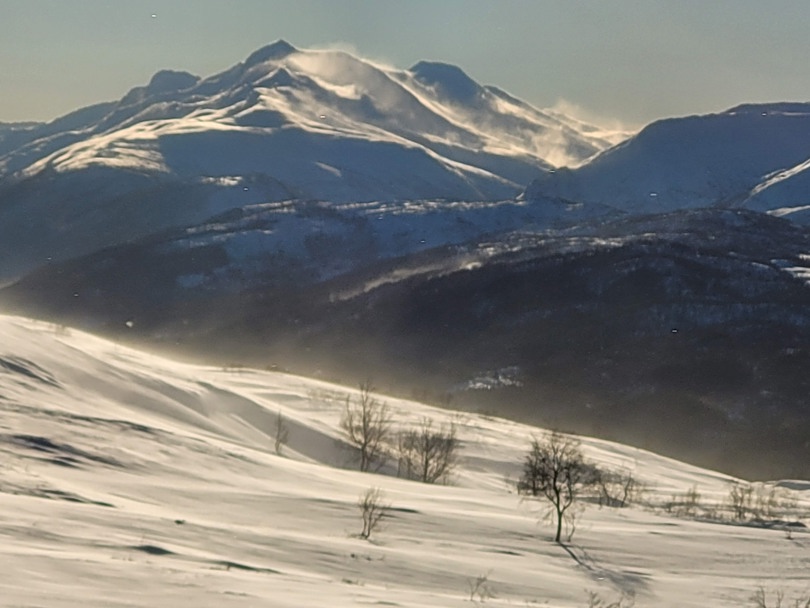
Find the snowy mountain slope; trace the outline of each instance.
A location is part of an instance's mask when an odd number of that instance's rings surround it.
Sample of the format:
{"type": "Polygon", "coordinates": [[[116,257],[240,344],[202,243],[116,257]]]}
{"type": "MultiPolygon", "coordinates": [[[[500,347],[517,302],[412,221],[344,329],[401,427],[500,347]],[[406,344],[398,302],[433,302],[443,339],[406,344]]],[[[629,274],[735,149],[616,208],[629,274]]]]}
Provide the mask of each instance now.
{"type": "MultiPolygon", "coordinates": [[[[255,290],[270,284],[303,286],[359,271],[369,266],[433,249],[458,247],[486,236],[553,225],[561,218],[571,222],[576,216],[576,210],[553,210],[516,201],[504,201],[496,203],[430,200],[415,200],[406,202],[334,203],[290,201],[245,206],[211,218],[198,225],[157,234],[117,247],[112,247],[60,264],[49,264],[22,281],[43,284],[57,275],[68,281],[76,279],[71,289],[103,280],[98,271],[112,279],[151,283],[149,289],[140,293],[175,290],[181,299],[189,286],[210,292],[233,293],[255,290]]],[[[137,294],[122,286],[132,297],[137,294]]]]}
{"type": "Polygon", "coordinates": [[[776,211],[783,207],[807,205],[805,198],[780,195],[766,196],[775,176],[795,173],[810,157],[810,104],[765,104],[740,106],[719,114],[663,120],[649,125],[632,138],[601,154],[580,168],[559,170],[539,178],[524,192],[528,200],[560,199],[572,202],[606,205],[621,213],[658,213],[677,209],[714,206],[750,208],[761,211],[776,211]]]}
{"type": "Polygon", "coordinates": [[[793,167],[771,174],[751,191],[749,198],[745,201],[744,206],[752,209],[765,211],[779,217],[783,217],[804,225],[810,223],[808,216],[810,208],[810,159],[793,167]]]}
{"type": "MultiPolygon", "coordinates": [[[[726,525],[665,514],[659,507],[693,487],[699,491],[702,512],[721,508],[733,479],[618,444],[583,438],[584,454],[601,467],[629,470],[648,487],[646,505],[616,510],[587,505],[568,550],[552,543],[538,503],[517,498],[506,478],[515,479],[530,438],[540,430],[474,414],[457,414],[387,397],[398,427],[428,416],[438,421],[456,420],[462,445],[460,464],[452,486],[429,486],[381,475],[362,474],[346,468],[338,424],[344,396],[353,390],[276,373],[197,367],[151,356],[77,332],[13,317],[0,317],[2,344],[0,374],[0,449],[5,464],[0,473],[0,522],[3,600],[7,605],[90,606],[307,606],[329,599],[331,605],[469,606],[470,582],[483,574],[495,595],[486,605],[546,605],[565,608],[587,605],[586,588],[612,600],[623,592],[636,594],[636,606],[745,606],[756,587],[786,591],[788,599],[806,592],[807,532],[796,527],[789,540],[782,530],[726,525]],[[380,487],[393,508],[383,530],[370,542],[360,540],[357,497],[369,487],[380,487]],[[273,454],[273,429],[278,412],[289,422],[290,435],[284,458],[273,454]]],[[[810,483],[793,481],[791,519],[810,510],[810,483]]]]}
{"type": "Polygon", "coordinates": [[[541,233],[529,229],[547,219],[535,213],[545,207],[519,203],[483,204],[424,201],[405,204],[338,205],[281,203],[247,207],[197,227],[177,231],[47,267],[0,291],[0,300],[8,309],[206,356],[207,361],[275,362],[303,373],[345,378],[372,374],[407,394],[416,387],[436,395],[464,396],[481,407],[528,422],[563,425],[581,432],[646,445],[676,457],[745,476],[808,475],[806,434],[810,429],[806,398],[808,383],[810,237],[805,229],[779,218],[743,210],[689,210],[541,233]],[[499,377],[501,369],[517,381],[466,391],[482,377],[499,377]],[[769,448],[767,459],[751,453],[746,447],[754,440],[769,448]]]}
{"type": "MultiPolygon", "coordinates": [[[[488,151],[500,156],[523,158],[536,167],[549,164],[545,157],[563,158],[566,163],[576,163],[607,147],[606,141],[572,128],[564,118],[537,110],[495,88],[478,85],[455,66],[423,61],[406,71],[381,67],[339,51],[299,51],[281,40],[252,54],[245,62],[202,81],[187,73],[166,71],[156,74],[148,86],[134,89],[112,108],[104,104],[105,114],[93,124],[79,128],[74,117],[69,130],[84,130],[90,125],[96,136],[147,121],[164,121],[160,135],[195,127],[193,119],[188,125],[171,122],[184,118],[201,118],[229,131],[235,127],[269,129],[290,126],[320,133],[388,140],[401,138],[413,145],[434,149],[453,161],[455,151],[472,159],[478,152],[484,160],[488,151]]],[[[102,148],[96,156],[67,164],[59,158],[71,155],[69,150],[43,163],[61,170],[74,169],[92,162],[109,163],[102,152],[108,141],[90,141],[83,149],[102,148]]],[[[133,134],[120,134],[113,138],[128,140],[133,134]]],[[[469,163],[486,170],[486,163],[469,163]]],[[[131,159],[133,168],[140,167],[136,159],[131,159]]],[[[501,165],[508,171],[509,163],[504,160],[501,165]]],[[[88,115],[94,108],[84,110],[88,115]]]]}
{"type": "Polygon", "coordinates": [[[147,86],[134,89],[119,101],[85,108],[52,123],[4,132],[0,145],[0,258],[14,260],[14,266],[0,269],[0,278],[14,276],[49,259],[63,259],[169,227],[197,223],[205,218],[245,204],[294,199],[317,199],[337,202],[437,198],[479,201],[509,199],[552,164],[579,162],[608,146],[608,141],[554,115],[546,114],[491,87],[480,86],[454,66],[423,62],[408,70],[394,70],[336,51],[299,51],[281,40],[255,52],[247,60],[219,74],[202,79],[184,72],[160,71],[147,86]]]}

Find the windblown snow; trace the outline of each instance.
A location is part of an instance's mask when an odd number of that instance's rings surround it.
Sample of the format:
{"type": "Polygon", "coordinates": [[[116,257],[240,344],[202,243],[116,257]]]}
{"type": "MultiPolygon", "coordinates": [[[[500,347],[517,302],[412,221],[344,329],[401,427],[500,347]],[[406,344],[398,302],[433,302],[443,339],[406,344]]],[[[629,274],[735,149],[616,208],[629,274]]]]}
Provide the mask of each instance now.
{"type": "Polygon", "coordinates": [[[133,89],[120,100],[84,108],[47,124],[23,125],[0,129],[0,257],[9,259],[0,270],[0,281],[16,277],[50,260],[67,259],[170,228],[193,225],[235,207],[287,200],[318,200],[336,203],[381,201],[394,202],[432,198],[468,201],[510,200],[553,165],[580,163],[613,143],[588,126],[535,108],[494,87],[477,84],[458,67],[424,61],[407,70],[382,66],[340,51],[298,50],[281,40],[259,50],[228,70],[202,79],[187,73],[162,70],[147,85],[133,89]]]}
{"type": "Polygon", "coordinates": [[[556,199],[612,208],[614,212],[637,214],[661,213],[677,209],[709,207],[737,207],[770,213],[804,224],[807,220],[806,208],[810,202],[807,193],[807,170],[810,157],[810,106],[806,103],[746,104],[717,114],[661,120],[650,124],[633,137],[598,155],[579,168],[557,170],[540,177],[526,190],[525,197],[530,200],[556,199]]]}
{"type": "MultiPolygon", "coordinates": [[[[60,173],[92,166],[109,166],[137,171],[216,175],[221,172],[223,131],[241,145],[228,149],[229,163],[246,172],[262,170],[280,181],[301,185],[309,170],[273,165],[286,155],[300,161],[301,147],[309,157],[318,153],[311,145],[313,138],[371,144],[389,144],[417,152],[452,174],[466,175],[484,191],[502,186],[523,187],[529,177],[551,164],[576,164],[608,146],[607,141],[588,133],[587,128],[509,97],[497,88],[478,85],[457,67],[423,61],[407,71],[384,67],[339,51],[299,51],[281,40],[258,51],[228,71],[203,79],[182,72],[160,71],[147,86],[134,89],[106,115],[62,134],[62,138],[38,139],[0,160],[0,169],[7,174],[18,170],[30,177],[50,168],[60,173]],[[260,145],[249,144],[258,134],[264,136],[260,145]],[[208,136],[191,140],[183,136],[202,133],[208,136]],[[179,150],[170,140],[181,139],[179,150]],[[460,82],[466,94],[459,96],[460,82]]],[[[335,150],[344,169],[359,171],[368,158],[354,159],[349,150],[335,150]]],[[[310,196],[324,199],[315,189],[310,196]]],[[[386,180],[385,170],[378,178],[386,180]]]]}
{"type": "MultiPolygon", "coordinates": [[[[542,436],[543,430],[469,412],[455,413],[380,395],[391,407],[396,428],[405,428],[427,417],[439,424],[455,421],[461,443],[460,462],[449,486],[435,486],[354,470],[338,424],[346,397],[353,398],[355,389],[270,371],[195,366],[160,358],[68,328],[15,317],[0,317],[0,539],[2,604],[9,606],[219,606],[468,606],[471,598],[493,606],[587,606],[589,589],[608,601],[635,594],[635,606],[745,606],[758,588],[790,598],[807,592],[810,537],[803,528],[731,525],[719,522],[732,479],[633,448],[582,437],[584,455],[602,468],[629,471],[646,487],[643,500],[624,509],[600,508],[586,501],[573,539],[562,547],[554,543],[540,503],[517,496],[513,487],[532,436],[542,436]],[[384,528],[367,541],[360,538],[358,496],[371,487],[381,488],[390,507],[384,528]],[[700,494],[700,505],[693,516],[669,514],[664,506],[693,488],[700,494]],[[289,441],[280,456],[274,451],[274,428],[280,414],[289,428],[289,441]],[[494,597],[475,596],[476,582],[494,597]]],[[[780,493],[793,501],[784,518],[808,521],[810,483],[795,481],[778,484],[780,493]]]]}

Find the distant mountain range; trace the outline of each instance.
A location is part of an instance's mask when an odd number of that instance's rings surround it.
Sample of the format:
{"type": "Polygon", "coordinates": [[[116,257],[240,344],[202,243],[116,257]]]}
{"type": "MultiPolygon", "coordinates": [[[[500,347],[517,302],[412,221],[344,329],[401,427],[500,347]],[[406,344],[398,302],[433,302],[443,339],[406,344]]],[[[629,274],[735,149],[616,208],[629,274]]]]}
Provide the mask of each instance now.
{"type": "Polygon", "coordinates": [[[204,79],[167,70],[117,102],[89,107],[49,124],[0,125],[0,276],[10,284],[0,292],[3,308],[100,330],[214,360],[276,366],[351,382],[371,376],[393,390],[627,441],[743,475],[810,476],[810,391],[806,371],[810,362],[810,189],[803,186],[810,160],[810,103],[744,105],[719,114],[662,120],[619,142],[597,128],[529,106],[494,87],[478,85],[454,65],[420,62],[408,70],[392,70],[338,51],[301,51],[278,41],[223,73],[204,79]]]}
{"type": "Polygon", "coordinates": [[[50,260],[64,259],[137,238],[168,227],[189,225],[242,205],[294,199],[338,202],[393,201],[430,198],[476,201],[514,198],[533,178],[562,163],[579,163],[612,143],[594,128],[556,113],[540,111],[494,87],[480,86],[456,66],[422,61],[408,70],[392,70],[338,51],[300,51],[281,40],[261,49],[230,69],[204,79],[183,72],[159,71],[147,86],[135,88],[118,101],[84,108],[50,123],[0,128],[0,278],[7,280],[50,260]]]}
{"type": "Polygon", "coordinates": [[[589,206],[595,215],[636,214],[654,214],[678,209],[710,207],[749,209],[787,218],[806,225],[810,222],[810,106],[804,102],[739,106],[719,114],[662,120],[648,126],[635,136],[603,153],[584,166],[572,169],[564,168],[544,174],[530,185],[524,197],[531,201],[560,201],[589,206]]]}

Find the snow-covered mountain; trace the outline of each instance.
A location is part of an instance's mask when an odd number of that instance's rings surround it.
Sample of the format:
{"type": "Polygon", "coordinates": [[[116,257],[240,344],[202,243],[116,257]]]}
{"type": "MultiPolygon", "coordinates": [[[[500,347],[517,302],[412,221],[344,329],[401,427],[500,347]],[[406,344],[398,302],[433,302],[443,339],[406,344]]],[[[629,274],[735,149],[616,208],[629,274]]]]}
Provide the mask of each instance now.
{"type": "Polygon", "coordinates": [[[591,127],[552,113],[544,113],[494,87],[478,85],[456,66],[423,61],[406,70],[390,69],[339,51],[301,51],[281,40],[257,51],[230,69],[203,79],[184,72],[160,71],[147,86],[135,88],[117,102],[92,105],[46,125],[31,125],[0,130],[0,260],[0,279],[53,259],[63,259],[170,227],[192,224],[236,206],[271,201],[313,199],[337,202],[437,198],[480,201],[512,198],[545,170],[560,164],[577,164],[610,145],[591,127]]]}
{"type": "Polygon", "coordinates": [[[600,470],[633,476],[638,488],[625,508],[607,508],[583,497],[576,533],[564,546],[554,543],[542,503],[515,495],[514,484],[532,437],[545,437],[544,430],[488,416],[439,410],[416,402],[377,395],[390,406],[394,431],[412,428],[426,418],[438,425],[455,423],[460,444],[459,461],[450,485],[428,485],[384,475],[353,471],[339,422],[346,398],[356,398],[356,389],[273,372],[188,365],[141,352],[72,329],[0,315],[0,542],[2,601],[3,605],[104,608],[143,605],[159,608],[302,607],[327,603],[338,608],[363,605],[463,608],[483,599],[488,606],[535,605],[575,608],[589,605],[590,591],[606,602],[626,598],[622,605],[692,608],[748,606],[760,586],[768,602],[806,597],[809,484],[798,480],[755,485],[619,444],[582,437],[582,454],[600,470]],[[768,521],[732,523],[728,497],[735,483],[753,496],[774,497],[768,521]],[[389,508],[381,530],[368,541],[360,538],[359,495],[376,486],[389,508]],[[289,431],[281,456],[273,449],[278,416],[289,431]]]}
{"type": "Polygon", "coordinates": [[[807,188],[807,166],[810,159],[810,104],[798,103],[743,105],[718,114],[664,120],[653,123],[633,137],[601,154],[579,168],[563,168],[540,177],[525,192],[525,198],[539,203],[560,200],[594,207],[594,215],[615,213],[652,214],[686,208],[715,207],[747,208],[786,217],[807,224],[810,199],[807,188]]]}

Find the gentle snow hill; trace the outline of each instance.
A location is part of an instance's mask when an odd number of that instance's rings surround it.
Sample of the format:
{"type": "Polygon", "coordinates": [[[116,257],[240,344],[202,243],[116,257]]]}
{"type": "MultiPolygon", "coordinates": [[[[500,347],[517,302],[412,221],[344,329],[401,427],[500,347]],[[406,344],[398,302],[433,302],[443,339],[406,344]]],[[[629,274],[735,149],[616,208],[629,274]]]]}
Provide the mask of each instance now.
{"type": "MultiPolygon", "coordinates": [[[[517,497],[511,488],[531,436],[544,431],[497,419],[438,410],[417,403],[387,398],[398,429],[428,417],[445,424],[455,419],[461,443],[460,463],[451,486],[430,486],[382,475],[360,474],[349,467],[338,424],[344,401],[354,390],[279,373],[191,366],[146,354],[70,329],[8,316],[0,317],[0,522],[3,604],[9,606],[190,607],[322,605],[324,597],[334,607],[374,604],[415,607],[469,606],[471,583],[482,574],[494,595],[486,605],[539,605],[569,608],[587,605],[586,588],[610,599],[635,592],[637,607],[745,606],[756,587],[786,591],[788,599],[807,592],[808,534],[797,527],[789,537],[781,530],[719,524],[697,518],[676,518],[652,507],[695,487],[707,512],[727,496],[730,478],[618,444],[582,438],[584,454],[602,467],[629,470],[647,486],[648,508],[602,509],[587,505],[573,541],[565,549],[552,543],[538,503],[517,497]],[[358,496],[370,487],[381,487],[392,508],[382,530],[369,542],[359,539],[358,496]],[[291,433],[283,457],[273,453],[273,428],[280,413],[291,433]]],[[[796,501],[795,513],[810,508],[810,483],[793,481],[782,483],[796,501]]]]}
{"type": "Polygon", "coordinates": [[[739,207],[773,213],[805,224],[807,214],[798,213],[810,203],[804,183],[806,165],[810,157],[810,103],[742,105],[718,114],[670,119],[654,122],[633,137],[606,151],[579,168],[569,169],[563,168],[536,179],[523,194],[530,201],[560,200],[601,207],[594,213],[658,213],[687,208],[712,207],[739,207]]]}
{"type": "Polygon", "coordinates": [[[408,71],[384,67],[343,52],[298,50],[282,40],[261,49],[228,70],[202,79],[187,73],[167,70],[157,73],[148,85],[135,88],[118,101],[84,108],[48,124],[0,132],[0,258],[15,260],[0,267],[0,278],[12,276],[52,259],[64,259],[170,227],[194,224],[236,206],[282,200],[391,201],[431,198],[495,201],[515,197],[529,182],[554,165],[576,164],[608,147],[612,140],[598,136],[598,130],[556,114],[543,112],[493,87],[478,85],[456,66],[422,61],[408,71]]]}

